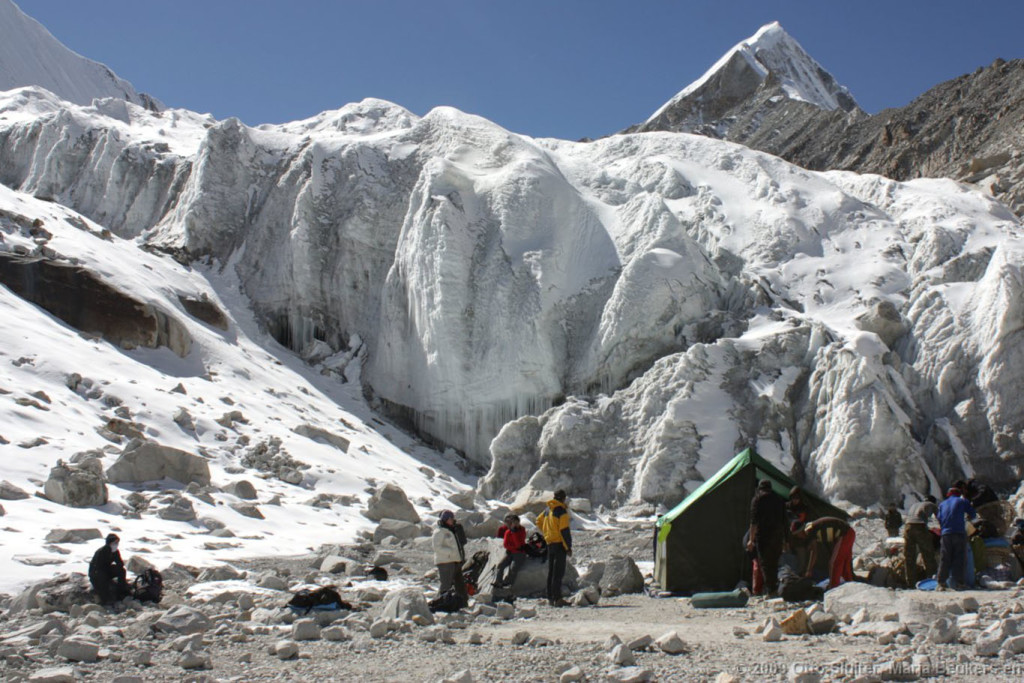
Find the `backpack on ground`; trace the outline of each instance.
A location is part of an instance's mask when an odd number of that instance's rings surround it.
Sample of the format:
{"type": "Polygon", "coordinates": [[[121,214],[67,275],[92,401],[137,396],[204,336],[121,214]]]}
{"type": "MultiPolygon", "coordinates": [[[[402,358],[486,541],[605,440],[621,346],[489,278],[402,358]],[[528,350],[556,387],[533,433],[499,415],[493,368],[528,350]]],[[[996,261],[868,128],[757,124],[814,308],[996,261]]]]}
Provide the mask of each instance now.
{"type": "Polygon", "coordinates": [[[141,602],[151,602],[158,605],[162,598],[163,581],[160,572],[154,568],[147,568],[135,578],[131,594],[133,598],[141,602]]]}
{"type": "Polygon", "coordinates": [[[812,600],[819,601],[823,599],[824,594],[824,590],[816,585],[811,578],[803,577],[797,577],[787,577],[780,582],[779,587],[779,595],[787,602],[802,602],[812,600]]]}
{"type": "Polygon", "coordinates": [[[456,592],[453,588],[443,593],[433,600],[428,602],[428,607],[431,612],[444,612],[449,613],[456,612],[463,608],[467,605],[467,600],[456,592]]]}
{"type": "Polygon", "coordinates": [[[315,609],[324,610],[352,609],[352,605],[341,598],[340,594],[333,587],[325,586],[313,589],[305,588],[298,590],[288,602],[288,606],[297,611],[304,610],[306,614],[315,609]]]}

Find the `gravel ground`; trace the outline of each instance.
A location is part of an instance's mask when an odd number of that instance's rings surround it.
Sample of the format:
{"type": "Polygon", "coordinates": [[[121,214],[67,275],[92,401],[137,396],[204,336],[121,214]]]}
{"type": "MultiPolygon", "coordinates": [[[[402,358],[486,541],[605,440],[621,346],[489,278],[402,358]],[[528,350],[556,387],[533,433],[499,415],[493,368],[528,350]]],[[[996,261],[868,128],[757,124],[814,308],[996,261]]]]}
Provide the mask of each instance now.
{"type": "MultiPolygon", "coordinates": [[[[640,594],[604,598],[594,607],[551,608],[543,600],[519,599],[512,618],[499,618],[488,606],[475,606],[426,626],[407,621],[379,619],[382,606],[370,583],[342,576],[342,594],[359,607],[353,614],[336,613],[332,637],[297,642],[298,656],[284,661],[275,653],[275,644],[293,637],[295,615],[282,607],[289,594],[270,590],[204,592],[205,599],[183,597],[188,581],[172,583],[161,607],[136,607],[117,613],[78,606],[70,613],[42,614],[38,609],[0,616],[0,676],[7,680],[158,681],[204,680],[395,681],[721,680],[816,680],[806,672],[818,672],[823,680],[911,680],[937,677],[955,680],[1021,680],[1024,676],[1024,655],[1013,654],[1008,644],[994,657],[977,657],[974,644],[983,629],[996,622],[1015,630],[1017,617],[1024,617],[1024,595],[1019,590],[954,594],[953,600],[970,599],[955,642],[938,645],[928,633],[929,624],[908,626],[902,636],[786,635],[777,642],[766,642],[758,629],[768,618],[783,619],[801,606],[756,598],[744,609],[694,610],[686,599],[655,598],[640,594]],[[613,636],[628,644],[645,636],[655,639],[674,630],[687,646],[682,654],[672,655],[639,641],[632,667],[611,662],[613,636]],[[196,635],[153,627],[166,610],[177,605],[190,605],[210,620],[196,635]],[[76,634],[98,645],[97,662],[70,661],[59,653],[76,634]],[[20,630],[56,622],[47,634],[18,635],[20,630]]],[[[644,529],[627,528],[577,534],[578,558],[594,558],[601,547],[636,547],[641,560],[649,560],[649,537],[644,529]]],[[[430,576],[429,554],[421,544],[409,543],[402,547],[378,548],[370,544],[333,550],[368,563],[380,549],[401,554],[406,570],[391,573],[414,585],[430,576]]],[[[251,581],[270,572],[295,580],[326,579],[311,568],[322,554],[292,558],[258,558],[244,564],[251,581]]],[[[913,593],[921,599],[950,600],[950,595],[913,593]]]]}

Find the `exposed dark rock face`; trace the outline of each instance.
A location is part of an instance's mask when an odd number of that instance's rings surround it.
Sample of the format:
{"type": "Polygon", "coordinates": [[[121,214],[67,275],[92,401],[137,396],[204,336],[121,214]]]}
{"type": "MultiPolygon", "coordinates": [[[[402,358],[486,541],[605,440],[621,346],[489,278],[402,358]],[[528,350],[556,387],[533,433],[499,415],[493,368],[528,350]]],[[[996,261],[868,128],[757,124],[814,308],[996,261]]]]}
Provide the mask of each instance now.
{"type": "Polygon", "coordinates": [[[182,358],[188,354],[192,343],[191,335],[182,324],[162,311],[136,300],[97,278],[94,273],[72,264],[48,259],[0,253],[0,282],[19,296],[42,308],[69,325],[85,333],[99,335],[109,342],[125,348],[167,346],[182,358]]]}
{"type": "Polygon", "coordinates": [[[714,101],[681,102],[646,123],[630,128],[625,132],[671,131],[691,132],[740,143],[778,156],[812,170],[847,170],[863,173],[875,173],[898,180],[926,177],[948,177],[977,185],[1008,205],[1019,216],[1024,216],[1024,59],[1007,62],[997,59],[992,65],[940,84],[902,108],[885,110],[869,117],[858,109],[828,111],[811,104],[786,98],[772,76],[757,84],[741,70],[723,70],[718,76],[735,80],[716,84],[714,101]],[[698,122],[694,114],[699,106],[703,116],[698,122]]]}

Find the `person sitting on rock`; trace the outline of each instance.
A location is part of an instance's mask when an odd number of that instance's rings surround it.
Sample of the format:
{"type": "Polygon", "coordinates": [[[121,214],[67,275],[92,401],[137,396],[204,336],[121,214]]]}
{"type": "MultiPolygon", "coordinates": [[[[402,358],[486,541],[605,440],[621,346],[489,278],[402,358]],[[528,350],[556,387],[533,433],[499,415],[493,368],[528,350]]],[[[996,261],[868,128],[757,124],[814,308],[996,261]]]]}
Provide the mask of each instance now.
{"type": "Polygon", "coordinates": [[[130,592],[127,581],[125,566],[118,549],[119,543],[119,537],[112,533],[106,537],[104,545],[95,552],[89,565],[89,577],[91,584],[99,599],[100,605],[111,605],[127,596],[130,592]]]}
{"type": "Polygon", "coordinates": [[[524,549],[526,538],[526,530],[521,524],[518,515],[510,514],[505,517],[505,524],[500,527],[498,532],[503,541],[503,546],[506,552],[504,557],[498,565],[496,579],[493,585],[497,588],[509,588],[513,586],[517,576],[526,558],[526,553],[524,549]]]}
{"type": "Polygon", "coordinates": [[[439,516],[438,525],[432,536],[432,544],[435,564],[437,568],[440,583],[439,594],[443,595],[453,590],[457,596],[468,602],[468,594],[462,572],[462,565],[465,560],[465,552],[464,547],[467,541],[462,525],[457,522],[454,512],[445,509],[439,516]]]}

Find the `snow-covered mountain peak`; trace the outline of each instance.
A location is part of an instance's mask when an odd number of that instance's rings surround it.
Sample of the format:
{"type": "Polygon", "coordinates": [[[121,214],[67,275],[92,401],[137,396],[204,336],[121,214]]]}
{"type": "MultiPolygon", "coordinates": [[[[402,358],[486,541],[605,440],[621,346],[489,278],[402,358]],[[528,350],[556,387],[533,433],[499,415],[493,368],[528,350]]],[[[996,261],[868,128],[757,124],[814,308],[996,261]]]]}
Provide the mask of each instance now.
{"type": "Polygon", "coordinates": [[[71,102],[87,106],[94,98],[115,97],[152,109],[163,109],[163,105],[152,97],[137,92],[131,83],[119,77],[106,66],[77,54],[66,47],[38,22],[27,15],[10,0],[0,0],[0,90],[8,90],[22,86],[38,85],[71,102]]]}
{"type": "Polygon", "coordinates": [[[367,135],[410,128],[419,120],[417,116],[399,105],[378,98],[366,98],[359,102],[348,104],[339,109],[326,111],[304,120],[277,125],[268,124],[259,127],[264,130],[275,130],[296,134],[329,133],[333,132],[353,135],[367,135]]]}
{"type": "Polygon", "coordinates": [[[847,88],[843,87],[789,35],[777,21],[760,28],[755,34],[731,48],[704,74],[673,97],[654,113],[644,125],[651,124],[668,115],[671,119],[672,110],[685,109],[684,125],[673,130],[692,129],[698,125],[712,123],[711,119],[752,98],[755,92],[769,79],[778,84],[782,94],[789,99],[808,103],[827,111],[841,109],[849,112],[859,108],[847,88]]]}

